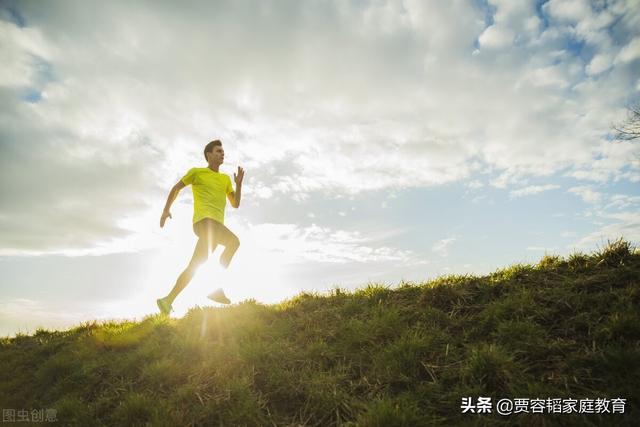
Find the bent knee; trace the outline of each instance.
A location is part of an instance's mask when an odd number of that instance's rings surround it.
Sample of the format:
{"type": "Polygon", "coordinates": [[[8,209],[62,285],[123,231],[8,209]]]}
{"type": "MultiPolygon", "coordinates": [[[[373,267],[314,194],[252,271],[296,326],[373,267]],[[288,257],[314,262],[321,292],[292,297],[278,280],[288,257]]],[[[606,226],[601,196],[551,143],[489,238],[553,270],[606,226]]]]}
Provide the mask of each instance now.
{"type": "Polygon", "coordinates": [[[236,249],[239,247],[240,243],[239,239],[235,234],[231,233],[229,233],[225,238],[222,244],[225,248],[226,249],[236,249]]]}

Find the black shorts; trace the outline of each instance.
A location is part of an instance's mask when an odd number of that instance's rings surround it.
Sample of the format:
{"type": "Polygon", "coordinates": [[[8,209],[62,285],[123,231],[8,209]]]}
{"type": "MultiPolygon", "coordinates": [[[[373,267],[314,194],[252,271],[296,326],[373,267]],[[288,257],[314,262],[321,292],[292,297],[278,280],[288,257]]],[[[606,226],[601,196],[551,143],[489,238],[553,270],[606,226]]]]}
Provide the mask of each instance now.
{"type": "Polygon", "coordinates": [[[219,244],[227,247],[239,244],[239,240],[235,234],[229,230],[226,226],[219,222],[210,218],[204,218],[193,224],[193,231],[199,239],[204,239],[210,242],[212,248],[219,244]]]}

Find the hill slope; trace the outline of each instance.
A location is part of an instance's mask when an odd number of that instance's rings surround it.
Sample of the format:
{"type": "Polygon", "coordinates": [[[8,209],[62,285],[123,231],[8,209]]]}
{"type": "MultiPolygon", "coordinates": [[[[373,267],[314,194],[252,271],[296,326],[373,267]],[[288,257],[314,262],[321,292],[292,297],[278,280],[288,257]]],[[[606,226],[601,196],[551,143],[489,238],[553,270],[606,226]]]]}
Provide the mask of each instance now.
{"type": "Polygon", "coordinates": [[[224,308],[193,309],[181,320],[152,315],[138,323],[90,323],[64,332],[39,330],[34,335],[0,339],[0,407],[14,411],[52,408],[59,425],[356,425],[371,426],[451,424],[492,425],[631,425],[640,404],[640,254],[628,243],[620,240],[591,255],[575,254],[566,259],[547,256],[536,265],[515,265],[484,277],[450,276],[421,284],[402,284],[394,290],[375,285],[349,293],[336,289],[329,295],[302,294],[278,305],[263,305],[250,301],[224,308]],[[624,414],[552,414],[524,413],[502,416],[495,413],[498,398],[626,399],[624,414]],[[470,396],[475,403],[478,397],[492,397],[492,414],[462,413],[461,398],[470,396]]]}

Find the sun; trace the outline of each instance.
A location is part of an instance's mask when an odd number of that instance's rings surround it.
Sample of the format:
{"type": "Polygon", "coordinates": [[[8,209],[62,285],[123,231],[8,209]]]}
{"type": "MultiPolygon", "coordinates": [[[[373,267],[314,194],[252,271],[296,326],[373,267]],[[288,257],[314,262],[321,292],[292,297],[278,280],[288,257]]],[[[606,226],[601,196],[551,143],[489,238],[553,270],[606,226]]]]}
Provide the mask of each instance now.
{"type": "MultiPolygon", "coordinates": [[[[218,306],[205,297],[216,288],[222,288],[234,304],[251,298],[262,303],[275,303],[292,296],[295,292],[292,286],[285,281],[287,265],[281,257],[259,245],[260,236],[236,223],[229,227],[239,236],[241,244],[228,269],[224,269],[218,262],[224,247],[218,246],[209,255],[208,259],[197,271],[189,284],[176,299],[173,305],[175,316],[182,316],[191,308],[197,306],[218,306]]],[[[167,233],[163,246],[157,250],[153,265],[150,269],[149,276],[156,284],[148,289],[158,298],[167,294],[173,286],[179,275],[187,266],[195,249],[197,238],[191,230],[181,225],[167,233]]],[[[146,298],[143,306],[147,306],[149,297],[146,298]]]]}
{"type": "MultiPolygon", "coordinates": [[[[176,299],[173,305],[173,316],[179,317],[195,306],[214,306],[218,305],[205,297],[216,288],[222,288],[234,304],[251,298],[262,303],[276,303],[297,294],[298,284],[287,282],[287,270],[290,265],[290,257],[285,257],[281,251],[274,251],[271,244],[264,245],[274,236],[261,235],[263,229],[231,218],[225,224],[239,237],[241,244],[228,269],[224,269],[219,263],[219,257],[225,247],[219,246],[209,255],[208,259],[198,270],[189,284],[176,299]]],[[[156,299],[166,296],[174,286],[178,277],[187,266],[193,254],[198,238],[193,232],[191,220],[192,208],[185,204],[174,204],[172,215],[163,228],[159,228],[159,215],[150,214],[134,223],[128,224],[129,228],[137,230],[136,244],[145,249],[144,265],[140,265],[138,276],[132,279],[131,293],[127,299],[109,307],[105,310],[117,317],[140,317],[157,312],[156,299]]]]}

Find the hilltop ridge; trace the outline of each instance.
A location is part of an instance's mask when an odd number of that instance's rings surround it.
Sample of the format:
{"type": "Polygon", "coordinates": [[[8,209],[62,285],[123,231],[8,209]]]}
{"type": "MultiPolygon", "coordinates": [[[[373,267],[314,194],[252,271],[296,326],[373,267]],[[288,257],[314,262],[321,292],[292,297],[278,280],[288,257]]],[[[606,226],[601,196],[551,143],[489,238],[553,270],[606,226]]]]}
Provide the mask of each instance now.
{"type": "Polygon", "coordinates": [[[38,330],[34,335],[0,339],[0,407],[15,410],[51,409],[61,425],[318,425],[407,426],[448,424],[481,425],[630,425],[638,417],[640,373],[640,253],[628,242],[619,240],[592,254],[573,254],[568,257],[546,256],[535,265],[517,264],[483,276],[451,275],[423,283],[403,283],[394,288],[372,285],[350,292],[338,288],[327,294],[303,293],[279,304],[263,305],[251,300],[221,308],[193,308],[180,320],[154,314],[139,322],[90,322],[66,331],[38,330]],[[495,404],[499,398],[558,399],[624,399],[624,413],[593,413],[551,414],[551,401],[545,413],[496,414],[495,404]],[[492,398],[492,413],[477,413],[477,398],[492,398]],[[462,398],[471,397],[476,413],[463,412],[462,398]]]}

